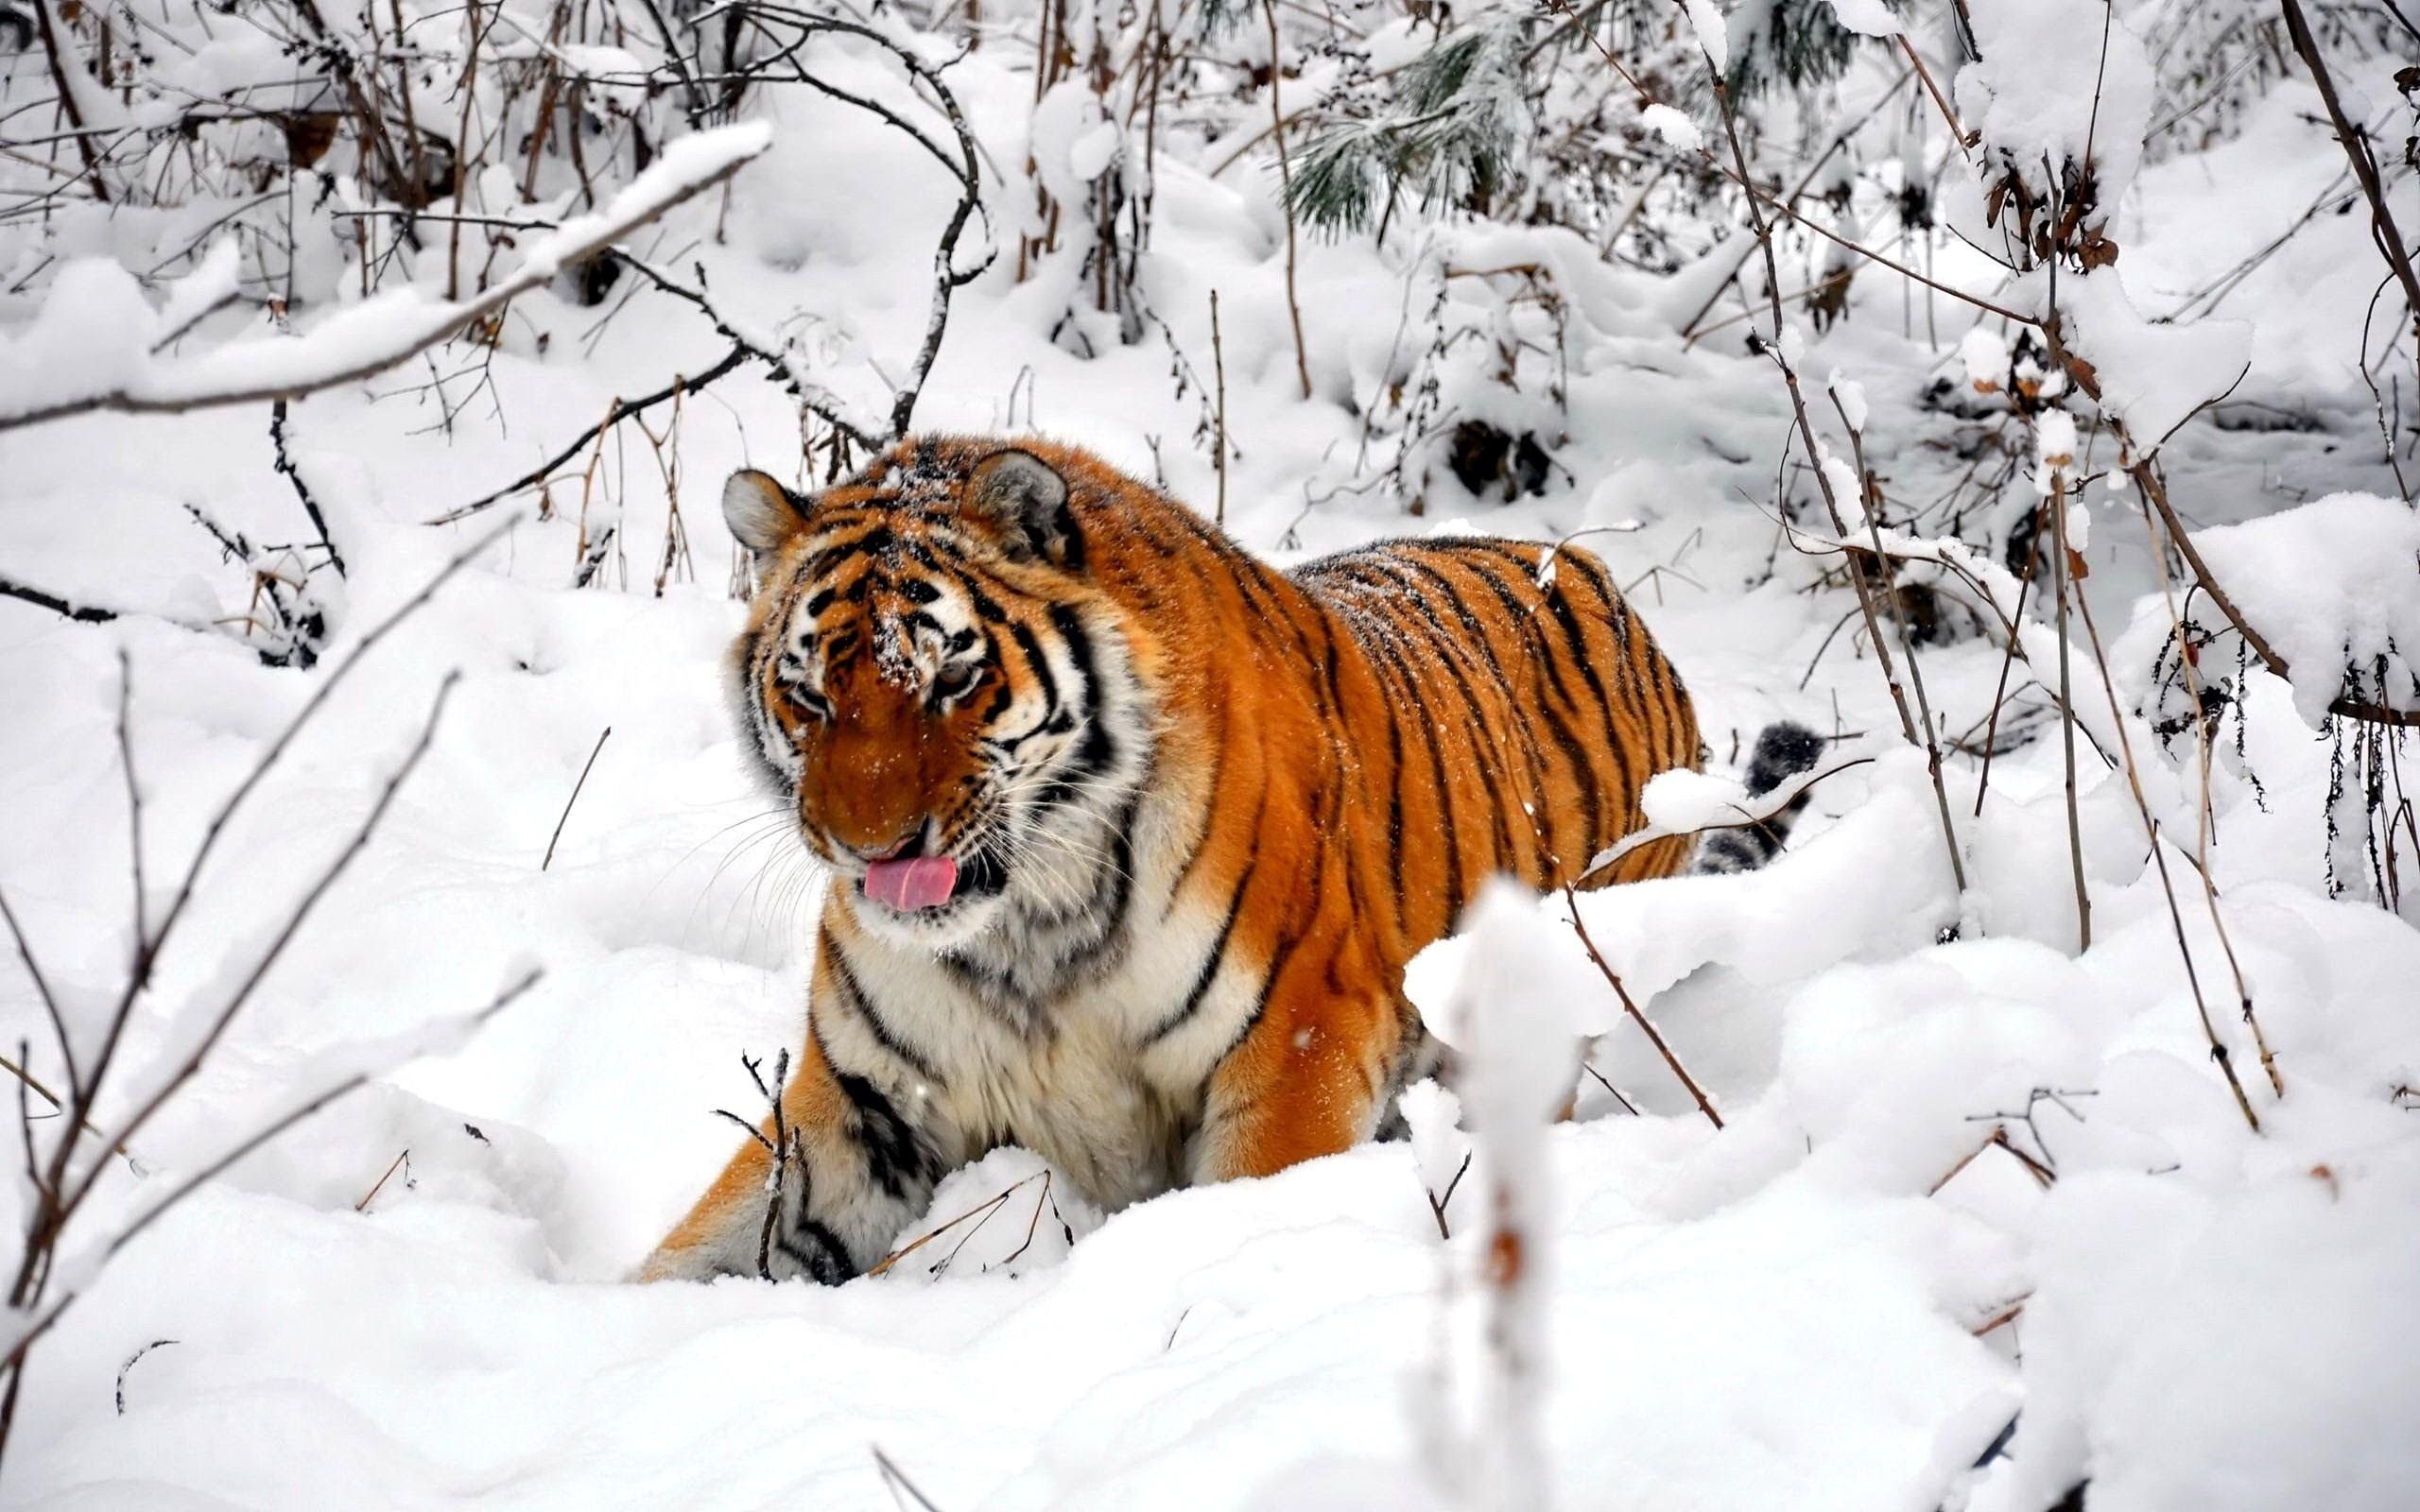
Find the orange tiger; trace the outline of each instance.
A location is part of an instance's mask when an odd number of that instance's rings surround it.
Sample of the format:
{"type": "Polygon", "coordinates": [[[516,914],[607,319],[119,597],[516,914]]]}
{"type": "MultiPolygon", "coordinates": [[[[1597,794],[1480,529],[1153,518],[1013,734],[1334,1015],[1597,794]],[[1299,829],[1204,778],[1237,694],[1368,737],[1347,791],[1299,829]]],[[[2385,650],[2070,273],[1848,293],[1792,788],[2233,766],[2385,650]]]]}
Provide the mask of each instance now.
{"type": "MultiPolygon", "coordinates": [[[[1438,1055],[1403,990],[1404,967],[1497,873],[1544,890],[1576,880],[1594,855],[1640,825],[1639,793],[1656,772],[1700,762],[1700,733],[1683,684],[1593,555],[1568,547],[1468,537],[1382,542],[1280,572],[1258,562],[1190,510],[1079,449],[1042,441],[904,439],[849,482],[803,498],[757,471],[735,473],[722,501],[732,533],[755,554],[761,587],[732,659],[735,711],[755,763],[828,872],[803,1044],[779,1097],[804,1177],[780,1182],[786,1211],[767,1212],[771,1115],[641,1268],[646,1280],[759,1271],[839,1282],[873,1263],[947,1171],[1006,1143],[1037,1150],[1106,1208],[1184,1184],[1270,1173],[1368,1138],[1438,1055]]],[[[1630,852],[1604,881],[1664,876],[1689,861],[1690,841],[1673,837],[1630,852]]],[[[1752,865],[1779,841],[1778,823],[1713,862],[1752,865]]],[[[1762,783],[1811,756],[1802,746],[1760,751],[1762,783]]]]}

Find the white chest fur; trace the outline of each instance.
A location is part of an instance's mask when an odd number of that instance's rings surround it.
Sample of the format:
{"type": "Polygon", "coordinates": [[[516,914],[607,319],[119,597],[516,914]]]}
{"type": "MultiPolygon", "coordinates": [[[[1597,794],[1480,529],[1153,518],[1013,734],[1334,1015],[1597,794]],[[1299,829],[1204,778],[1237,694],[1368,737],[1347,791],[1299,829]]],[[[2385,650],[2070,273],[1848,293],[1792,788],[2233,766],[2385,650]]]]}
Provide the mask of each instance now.
{"type": "Polygon", "coordinates": [[[837,944],[867,1011],[862,1017],[846,1005],[818,1002],[816,1028],[842,1062],[887,1065],[904,1076],[893,1096],[954,1164],[1006,1142],[1029,1147],[1059,1165],[1094,1200],[1113,1208],[1166,1190],[1184,1177],[1186,1139],[1199,1120],[1203,1080],[1250,1004],[1237,971],[1221,972],[1194,1018],[1216,1021],[1155,1041],[1150,1035],[1190,995],[1219,922],[1187,907],[1171,913],[1137,899],[1115,966],[1024,1013],[1003,1013],[937,957],[858,933],[837,944]]]}

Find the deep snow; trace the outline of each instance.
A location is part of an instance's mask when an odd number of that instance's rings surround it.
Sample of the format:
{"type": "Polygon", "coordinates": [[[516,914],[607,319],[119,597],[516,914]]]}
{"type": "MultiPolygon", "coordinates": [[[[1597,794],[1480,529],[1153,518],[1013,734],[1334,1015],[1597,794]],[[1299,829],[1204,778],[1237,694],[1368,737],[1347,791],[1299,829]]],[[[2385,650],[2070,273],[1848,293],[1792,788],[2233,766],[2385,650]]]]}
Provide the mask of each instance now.
{"type": "MultiPolygon", "coordinates": [[[[796,426],[778,389],[750,378],[685,404],[677,458],[695,579],[651,596],[665,491],[636,437],[607,448],[625,555],[603,591],[569,590],[582,507],[574,484],[369,660],[230,836],[136,1025],[136,1066],[174,1040],[181,1009],[223,981],[364,813],[450,668],[465,673],[426,764],[193,1091],[111,1177],[106,1204],[137,1209],[347,1044],[474,1007],[527,961],[547,977],[457,1055],[417,1062],[247,1161],[141,1239],[38,1349],[5,1478],[11,1504],[47,1507],[888,1506],[876,1446],[942,1508],[1412,1505],[1442,1400],[1468,1388],[1475,1177],[1436,1228],[1451,1131],[1098,1216],[1007,1153],[944,1186],[927,1228],[1009,1192],[994,1213],[850,1286],[626,1287],[617,1280],[718,1165],[754,1096],[738,1061],[795,1040],[817,881],[743,775],[718,678],[737,618],[715,488],[742,460],[797,478],[796,426]],[[538,865],[584,761],[611,727],[549,868],[538,865]]],[[[2126,783],[2095,765],[2082,801],[2095,943],[2078,955],[2056,739],[1999,757],[1978,821],[1975,762],[1952,763],[1972,892],[1953,896],[1928,784],[1842,611],[1767,514],[1789,411],[1772,366],[1716,339],[1681,352],[1651,281],[1605,269],[1560,232],[1434,230],[1432,255],[1550,265],[1574,308],[1568,478],[1536,500],[1458,510],[1487,531],[1593,536],[1697,695],[1719,765],[1774,715],[1800,716],[1879,761],[1824,782],[1790,850],[1763,874],[1663,882],[1582,900],[1592,934],[1728,1120],[1716,1133],[1583,965],[1539,970],[1608,1032],[1583,1088],[1580,1121],[1548,1129],[1547,1480],[1559,1507],[2041,1508],[2087,1473],[2095,1508],[2400,1508],[2420,1482],[2419,934],[2370,903],[2324,896],[2328,756],[2284,684],[2262,678],[2213,784],[2223,919],[2289,1095],[2269,1090],[2184,853],[2183,932],[2265,1131],[2253,1136],[2216,1073],[2126,783]],[[1967,1473],[2022,1407],[2010,1453],[1967,1473]]],[[[129,942],[125,816],[112,722],[126,648],[154,892],[310,685],[231,642],[141,619],[95,629],[0,601],[0,878],[56,984],[87,1000],[115,984],[129,942]]],[[[1345,490],[1362,429],[1337,399],[1371,388],[1416,297],[1400,255],[1306,241],[1302,307],[1319,403],[1296,392],[1272,185],[1164,163],[1150,292],[1196,372],[1207,372],[1209,291],[1220,294],[1237,537],[1283,559],[1444,520],[1345,490]]],[[[595,314],[533,296],[483,376],[449,353],[451,430],[411,369],[296,405],[295,447],[352,558],[337,652],[481,527],[420,524],[516,475],[625,394],[722,350],[691,312],[641,295],[580,353],[595,314]]],[[[788,100],[728,208],[681,211],[643,253],[705,260],[718,297],[763,326],[811,310],[809,350],[863,412],[924,323],[929,236],[953,186],[901,142],[839,108],[788,100]]],[[[0,436],[0,545],[11,569],[64,589],[207,619],[242,604],[184,500],[269,541],[299,532],[258,413],[79,421],[0,436]]],[[[2292,405],[2323,428],[2267,432],[2189,421],[2163,454],[2193,524],[2229,524],[2342,490],[2393,494],[2347,352],[2372,275],[2357,217],[2320,224],[2219,313],[2259,312],[2238,402],[2292,405]]],[[[999,269],[962,295],[920,423],[1077,438],[1206,507],[1214,468],[1158,339],[1080,361],[1045,340],[1069,275],[1012,286],[999,269]]],[[[2336,170],[2307,90],[2288,84],[2221,154],[2145,168],[2126,209],[2124,279],[2145,311],[2273,237],[2336,170]],[[2265,187],[2256,205],[2210,185],[2220,157],[2265,187]]],[[[1918,498],[1955,475],[1921,390],[1962,367],[1948,310],[1938,352],[1879,276],[1800,367],[1861,385],[1875,464],[1918,498]]],[[[2141,694],[2167,612],[2132,501],[2095,493],[2089,584],[2124,692],[2141,694]]],[[[1980,639],[1924,653],[1932,697],[1954,735],[1987,712],[2001,656],[1980,639]]],[[[986,52],[953,76],[988,142],[1022,142],[1031,82],[986,52]]],[[[0,1038],[40,1037],[22,978],[0,972],[0,1038]]],[[[2153,811],[2191,849],[2192,787],[2154,778],[2153,811]]],[[[1466,944],[1424,958],[1414,991],[1442,1008],[1466,944]]]]}

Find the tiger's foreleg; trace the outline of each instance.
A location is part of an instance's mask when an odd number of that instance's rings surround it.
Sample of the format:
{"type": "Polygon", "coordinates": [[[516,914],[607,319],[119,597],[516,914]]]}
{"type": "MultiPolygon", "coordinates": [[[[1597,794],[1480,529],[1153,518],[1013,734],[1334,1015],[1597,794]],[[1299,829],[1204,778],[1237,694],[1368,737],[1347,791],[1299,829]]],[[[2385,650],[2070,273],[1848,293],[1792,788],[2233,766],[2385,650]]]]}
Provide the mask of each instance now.
{"type": "Polygon", "coordinates": [[[722,1275],[749,1275],[779,1280],[800,1275],[831,1285],[859,1275],[881,1258],[904,1225],[924,1211],[942,1170],[933,1131],[919,1127],[873,1080],[835,1066],[812,1026],[780,1097],[781,1117],[769,1113],[719,1176],[640,1267],[639,1280],[704,1280],[722,1275]],[[777,1180],[775,1146],[783,1153],[777,1180]]]}
{"type": "Polygon", "coordinates": [[[1190,1177],[1194,1184],[1270,1174],[1308,1159],[1341,1151],[1373,1136],[1391,1091],[1405,1038],[1397,999],[1373,972],[1333,971],[1328,961],[1300,950],[1284,963],[1266,995],[1259,1017],[1211,1074],[1202,1124],[1193,1143],[1190,1177]]]}

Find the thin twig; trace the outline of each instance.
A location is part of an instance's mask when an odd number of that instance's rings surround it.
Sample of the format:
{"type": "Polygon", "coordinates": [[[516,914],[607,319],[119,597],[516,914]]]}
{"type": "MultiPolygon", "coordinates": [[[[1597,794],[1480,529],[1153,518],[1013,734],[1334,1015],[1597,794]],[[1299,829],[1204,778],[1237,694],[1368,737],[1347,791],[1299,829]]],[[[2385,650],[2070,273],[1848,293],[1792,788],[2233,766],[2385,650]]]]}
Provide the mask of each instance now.
{"type": "Polygon", "coordinates": [[[1962,899],[1966,891],[1962,848],[1958,843],[1944,780],[1942,753],[1927,694],[1889,557],[1882,552],[1880,518],[1883,501],[1876,475],[1865,463],[1860,427],[1853,422],[1837,390],[1827,390],[1843,427],[1849,436],[1870,540],[1873,543],[1883,599],[1889,604],[1916,706],[1915,712],[1927,759],[1928,775],[1936,797],[1939,818],[1946,842],[1955,885],[1962,899]]]}
{"type": "MultiPolygon", "coordinates": [[[[409,1149],[403,1149],[369,1191],[355,1204],[355,1212],[363,1212],[398,1169],[407,1169],[409,1149]]],[[[407,1175],[406,1185],[411,1185],[407,1175]]]]}
{"type": "Polygon", "coordinates": [[[2374,240],[2396,280],[2401,284],[2415,334],[2420,334],[2420,279],[2393,214],[2377,165],[2360,130],[2349,118],[2299,0],[2282,0],[2283,12],[2293,46],[2310,73],[2342,146],[2361,186],[2372,212],[2374,240]]]}
{"type": "Polygon", "coordinates": [[[115,387],[0,415],[0,432],[96,410],[138,414],[175,413],[284,398],[294,399],[372,376],[406,361],[496,312],[517,297],[552,280],[560,266],[578,261],[729,178],[762,150],[741,153],[700,178],[662,187],[652,198],[626,204],[621,215],[582,224],[587,232],[576,246],[552,248],[546,260],[528,264],[475,298],[413,309],[406,296],[396,296],[394,307],[410,318],[390,320],[384,342],[313,343],[307,335],[291,346],[258,344],[282,359],[245,369],[220,386],[178,383],[179,371],[147,372],[115,387]]]}
{"type": "Polygon", "coordinates": [[[107,623],[122,618],[127,611],[75,600],[39,589],[17,579],[0,576],[0,596],[19,600],[79,623],[107,623]]]}
{"type": "MultiPolygon", "coordinates": [[[[1845,539],[1848,528],[1827,471],[1823,465],[1824,450],[1813,429],[1795,368],[1781,346],[1789,321],[1780,301],[1781,279],[1772,243],[1772,226],[1759,212],[1729,89],[1709,56],[1706,62],[1739,183],[1749,189],[1748,215],[1765,265],[1767,288],[1775,331],[1767,349],[1785,377],[1796,428],[1835,532],[1845,539]]],[[[1853,552],[1845,559],[1873,647],[1909,745],[1927,747],[1938,816],[1956,889],[1962,902],[1967,891],[1963,858],[1958,842],[1941,768],[1937,740],[1927,716],[1921,727],[1900,684],[1894,661],[1882,638],[1875,604],[1876,591],[1858,557],[1853,552]]],[[[1875,537],[1876,557],[1880,559],[1879,523],[1868,509],[1869,533],[1875,537]]]]}
{"type": "MultiPolygon", "coordinates": [[[[2087,597],[2080,593],[2074,595],[2100,676],[2123,759],[2123,769],[2144,827],[2153,862],[2158,873],[2187,979],[2210,1052],[2251,1130],[2257,1135],[2264,1129],[2236,1072],[2230,1049],[2217,1032],[2195,966],[2169,868],[2160,830],[2143,787],[2115,686],[2087,597]]],[[[2064,552],[2064,539],[2056,546],[2064,552]]]]}
{"type": "Polygon", "coordinates": [[[611,733],[612,726],[607,726],[603,730],[588,757],[553,831],[542,863],[542,872],[547,869],[568,817],[607,739],[611,733]]]}
{"type": "Polygon", "coordinates": [[[347,576],[344,560],[330,533],[322,510],[289,455],[287,435],[288,401],[281,396],[272,403],[269,430],[274,451],[274,469],[287,478],[314,528],[333,568],[340,579],[347,576]]]}
{"type": "Polygon", "coordinates": [[[1599,952],[1582,920],[1573,888],[1567,884],[1563,889],[1569,911],[1570,920],[1588,955],[1616,992],[1627,1014],[1637,1023],[1660,1056],[1695,1100],[1701,1111],[1718,1131],[1725,1125],[1705,1092],[1686,1070],[1678,1057],[1628,993],[1619,977],[1599,952]]]}
{"type": "MultiPolygon", "coordinates": [[[[2161,517],[2169,537],[2194,573],[2197,583],[2274,676],[2290,681],[2290,666],[2264,636],[2252,627],[2218,580],[2175,513],[2159,472],[2148,458],[2129,463],[2126,472],[2161,517]]],[[[2420,727],[2420,709],[2403,710],[2341,694],[2328,704],[2328,712],[2346,718],[2391,726],[2420,727]]]]}
{"type": "Polygon", "coordinates": [[[895,1506],[899,1505],[898,1497],[903,1490],[923,1512],[941,1512],[940,1508],[915,1486],[884,1452],[877,1445],[869,1447],[888,1487],[891,1490],[895,1506]]]}
{"type": "MultiPolygon", "coordinates": [[[[140,994],[148,987],[155,965],[193,899],[198,880],[227,827],[292,743],[377,644],[429,602],[445,584],[511,527],[508,521],[481,537],[448,561],[423,588],[365,634],[352,655],[327,674],[313,694],[212,817],[178,887],[154,931],[140,942],[128,979],[108,1014],[94,1061],[82,1078],[83,1097],[95,1097],[103,1083],[140,994]]],[[[43,1182],[58,1197],[39,1210],[28,1224],[28,1241],[9,1296],[13,1306],[31,1306],[43,1263],[60,1231],[100,1174],[97,1161],[71,1193],[65,1179],[78,1143],[72,1137],[59,1142],[43,1182]]],[[[426,728],[411,760],[424,748],[434,725],[426,728]]],[[[121,1143],[136,1132],[133,1124],[121,1127],[121,1143]]],[[[304,902],[304,911],[320,895],[316,889],[304,902]]],[[[380,812],[392,795],[391,786],[380,801],[380,812]]],[[[350,849],[337,865],[338,870],[354,852],[350,849]]],[[[225,1028],[223,1019],[210,1036],[225,1028]]]]}
{"type": "Polygon", "coordinates": [[[1219,292],[1214,288],[1210,294],[1210,314],[1216,381],[1215,438],[1216,445],[1215,458],[1217,478],[1216,522],[1222,529],[1225,524],[1228,478],[1228,444],[1226,420],[1226,387],[1224,378],[1223,351],[1219,316],[1219,292]]]}
{"type": "Polygon", "coordinates": [[[424,523],[434,525],[458,523],[527,490],[544,484],[558,470],[582,454],[616,424],[684,393],[698,391],[725,376],[757,353],[737,347],[710,368],[692,377],[677,376],[664,388],[633,401],[614,400],[605,417],[539,466],[510,483],[424,523]]]}
{"type": "Polygon", "coordinates": [[[2063,728],[2066,814],[2077,919],[2079,951],[2089,951],[2092,942],[2090,900],[2085,877],[2080,818],[2075,737],[2077,724],[2072,699],[2068,618],[2072,591],[2074,553],[2068,544],[2065,473],[2054,473],[2051,489],[2050,552],[2059,644],[2058,694],[2063,728]]]}
{"type": "Polygon", "coordinates": [[[1286,291],[1303,400],[1309,401],[1313,395],[1296,284],[1297,232],[1289,153],[1285,135],[1285,119],[1280,101],[1280,80],[1283,71],[1282,50],[1274,0],[1261,0],[1270,45],[1270,93],[1273,133],[1280,172],[1282,199],[1287,233],[1286,291]]]}
{"type": "MultiPolygon", "coordinates": [[[[378,1073],[364,1070],[349,1075],[271,1121],[194,1174],[145,1211],[112,1240],[103,1252],[103,1259],[113,1258],[158,1219],[225,1171],[292,1126],[369,1083],[378,1073]]],[[[20,1367],[27,1351],[80,1294],[71,1291],[60,1294],[8,1351],[0,1354],[0,1367],[20,1367]]],[[[472,1026],[484,1023],[526,993],[543,978],[542,971],[530,970],[470,1018],[472,1026]]]]}

